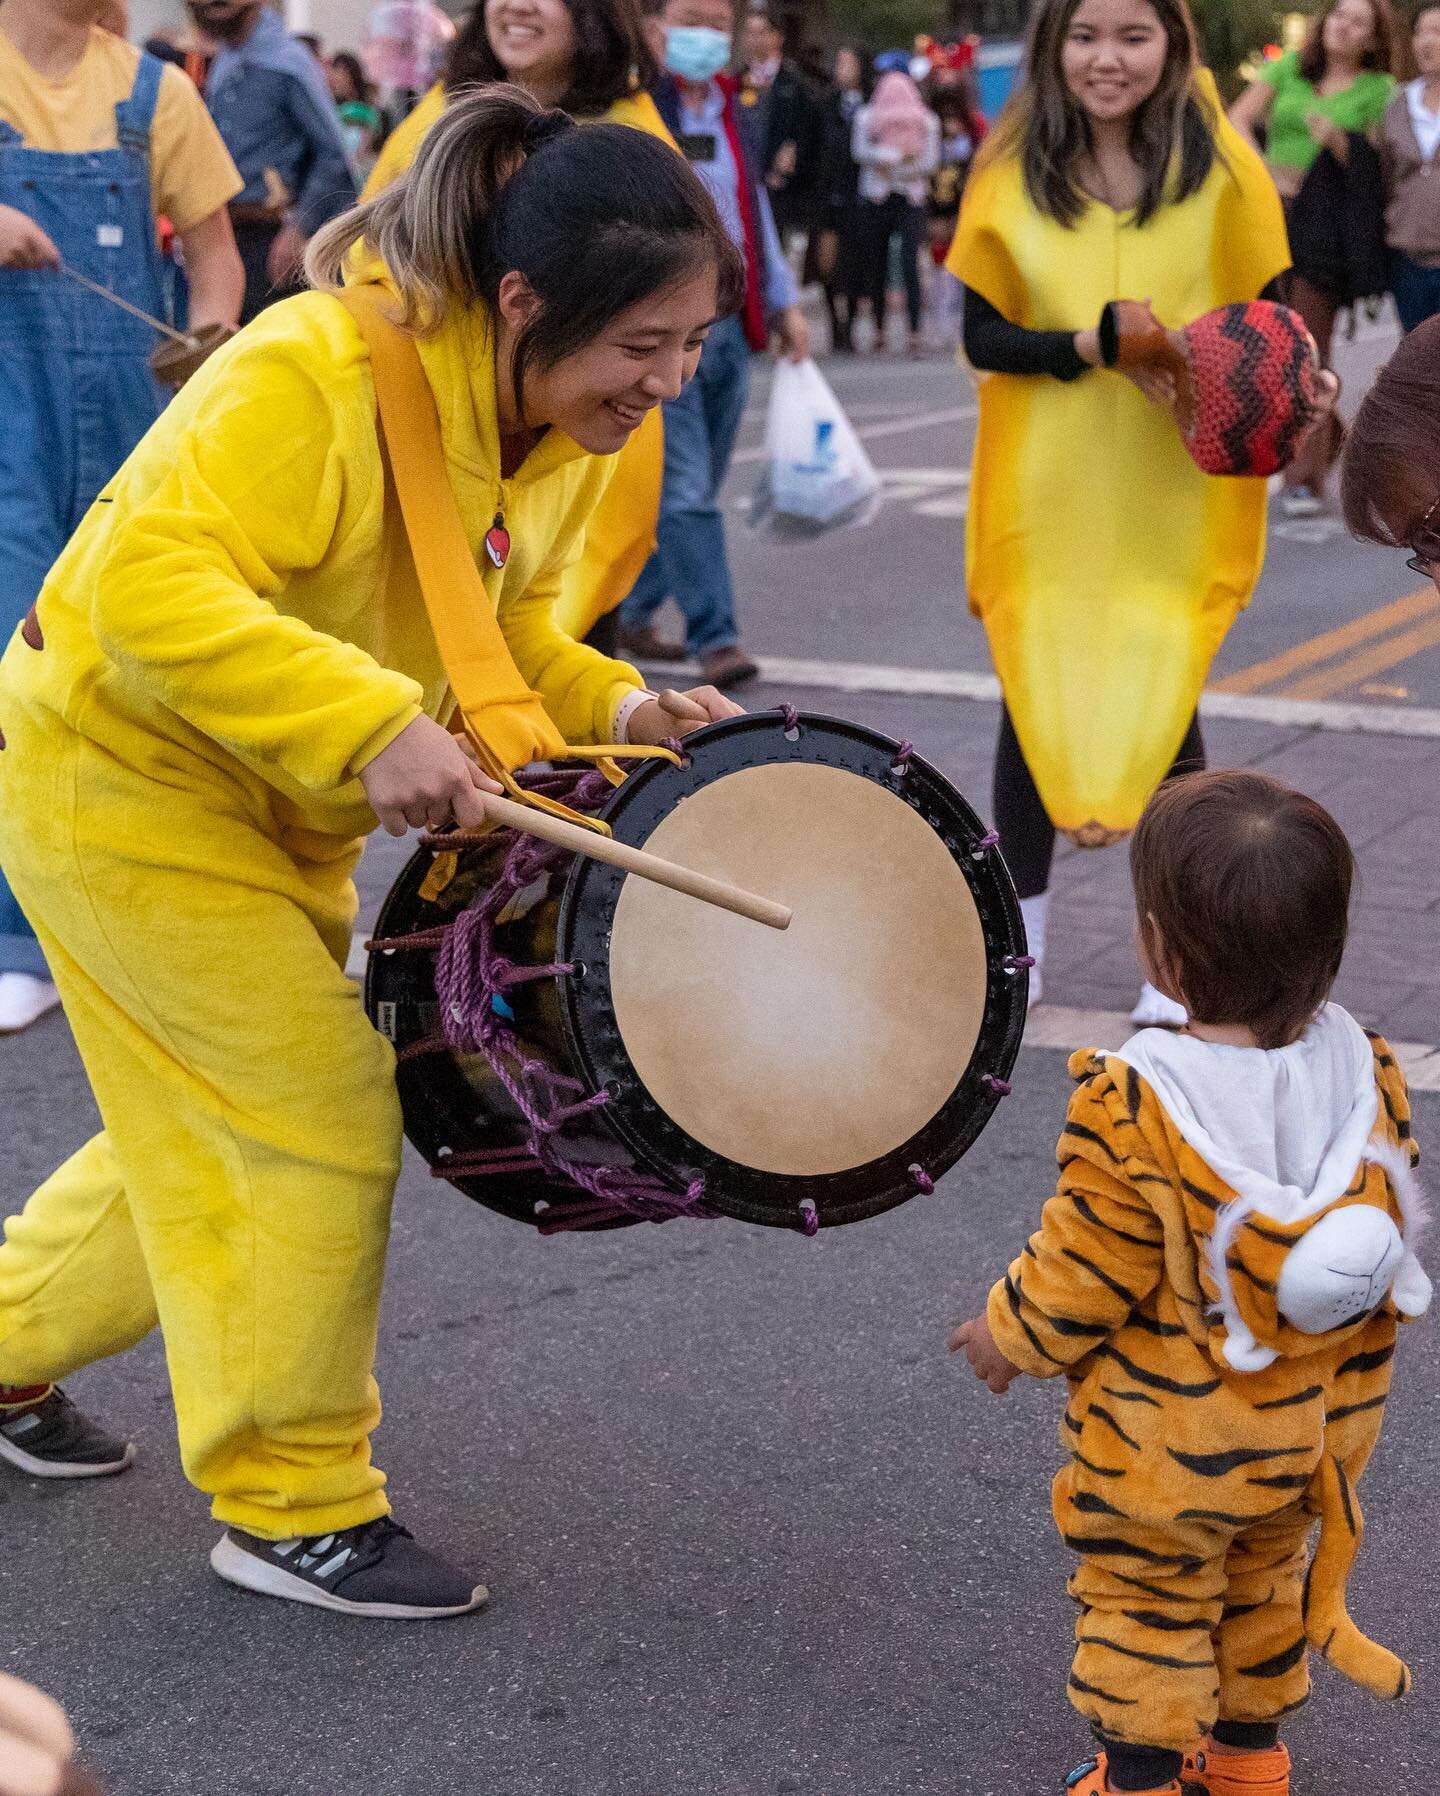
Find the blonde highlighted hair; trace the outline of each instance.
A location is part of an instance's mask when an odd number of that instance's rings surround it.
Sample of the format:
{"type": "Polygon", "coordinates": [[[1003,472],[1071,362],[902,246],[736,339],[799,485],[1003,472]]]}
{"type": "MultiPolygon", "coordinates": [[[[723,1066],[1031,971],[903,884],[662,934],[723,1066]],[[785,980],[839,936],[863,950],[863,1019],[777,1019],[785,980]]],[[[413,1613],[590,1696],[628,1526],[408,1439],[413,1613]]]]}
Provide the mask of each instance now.
{"type": "Polygon", "coordinates": [[[520,88],[499,83],[456,95],[422,142],[410,171],[377,198],[348,212],[315,236],[305,266],[314,287],[334,292],[369,259],[379,261],[400,296],[400,323],[419,334],[437,330],[455,307],[497,308],[502,280],[511,272],[522,276],[540,305],[515,336],[510,370],[522,405],[526,371],[549,368],[593,342],[620,313],[708,269],[715,274],[717,315],[736,311],[744,292],[743,264],[699,178],[670,144],[632,127],[603,123],[578,127],[563,111],[542,108],[520,88]]]}

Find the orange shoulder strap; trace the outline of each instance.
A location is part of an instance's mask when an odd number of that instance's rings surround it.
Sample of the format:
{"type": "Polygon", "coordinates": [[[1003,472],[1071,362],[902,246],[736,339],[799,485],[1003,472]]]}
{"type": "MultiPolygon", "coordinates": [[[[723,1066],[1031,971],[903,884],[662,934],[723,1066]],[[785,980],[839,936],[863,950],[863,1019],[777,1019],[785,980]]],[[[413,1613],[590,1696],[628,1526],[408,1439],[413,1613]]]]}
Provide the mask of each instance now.
{"type": "Polygon", "coordinates": [[[336,295],[356,322],[369,351],[378,405],[380,431],[388,456],[413,562],[441,658],[465,724],[477,748],[508,772],[534,761],[564,758],[570,752],[536,693],[527,686],[512,657],[468,542],[444,461],[438,413],[414,340],[385,316],[383,294],[373,286],[353,286],[336,295]]]}

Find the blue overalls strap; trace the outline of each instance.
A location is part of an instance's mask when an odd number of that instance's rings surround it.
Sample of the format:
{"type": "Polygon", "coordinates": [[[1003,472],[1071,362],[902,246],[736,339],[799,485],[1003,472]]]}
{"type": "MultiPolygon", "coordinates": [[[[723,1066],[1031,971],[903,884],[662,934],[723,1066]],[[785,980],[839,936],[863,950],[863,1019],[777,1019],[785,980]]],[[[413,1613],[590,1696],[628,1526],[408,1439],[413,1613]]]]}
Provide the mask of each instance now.
{"type": "Polygon", "coordinates": [[[116,106],[117,139],[120,146],[143,154],[148,152],[151,129],[165,64],[147,52],[142,52],[130,96],[116,106]]]}

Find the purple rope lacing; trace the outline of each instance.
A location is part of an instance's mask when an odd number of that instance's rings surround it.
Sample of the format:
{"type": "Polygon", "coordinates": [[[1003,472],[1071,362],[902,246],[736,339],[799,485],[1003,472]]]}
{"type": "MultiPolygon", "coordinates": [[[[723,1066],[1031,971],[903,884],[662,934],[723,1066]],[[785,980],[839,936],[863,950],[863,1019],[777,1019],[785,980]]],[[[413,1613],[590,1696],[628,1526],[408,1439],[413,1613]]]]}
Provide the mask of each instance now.
{"type": "Polygon", "coordinates": [[[1008,953],[1003,957],[1002,966],[1008,972],[1016,972],[1032,968],[1037,964],[1036,957],[1027,954],[1017,955],[1008,953]]]}
{"type": "Polygon", "coordinates": [[[782,728],[787,735],[793,732],[797,732],[799,727],[799,713],[796,707],[788,704],[782,704],[779,708],[782,720],[782,728]]]}
{"type": "MultiPolygon", "coordinates": [[[[703,1180],[697,1178],[678,1196],[639,1169],[596,1166],[575,1158],[565,1147],[561,1133],[568,1122],[604,1107],[611,1099],[606,1089],[586,1096],[583,1085],[535,1056],[493,1002],[514,987],[575,972],[574,964],[522,965],[509,960],[496,943],[497,921],[515,896],[571,860],[569,851],[516,832],[498,877],[480,900],[443,929],[377,946],[433,946],[437,949],[436,980],[443,1038],[414,1044],[401,1058],[437,1051],[481,1055],[524,1118],[529,1131],[524,1144],[442,1156],[432,1175],[449,1180],[539,1171],[577,1186],[590,1201],[535,1206],[542,1234],[584,1229],[623,1220],[666,1221],[680,1216],[700,1218],[714,1214],[703,1206],[703,1180]]],[[[596,810],[611,788],[603,773],[552,772],[527,779],[527,787],[583,810],[596,810]]],[[[439,836],[431,845],[444,849],[447,839],[439,836]]]]}
{"type": "Polygon", "coordinates": [[[1013,1089],[1011,1084],[1004,1079],[990,1073],[986,1073],[980,1077],[980,1083],[997,1097],[1004,1097],[1010,1095],[1013,1089]]]}
{"type": "Polygon", "coordinates": [[[908,1170],[917,1191],[923,1195],[933,1195],[935,1188],[934,1180],[922,1166],[917,1163],[909,1166],[908,1170]]]}
{"type": "Polygon", "coordinates": [[[981,860],[991,850],[998,846],[1000,838],[997,830],[991,829],[984,834],[976,843],[972,851],[972,859],[981,860]]]}

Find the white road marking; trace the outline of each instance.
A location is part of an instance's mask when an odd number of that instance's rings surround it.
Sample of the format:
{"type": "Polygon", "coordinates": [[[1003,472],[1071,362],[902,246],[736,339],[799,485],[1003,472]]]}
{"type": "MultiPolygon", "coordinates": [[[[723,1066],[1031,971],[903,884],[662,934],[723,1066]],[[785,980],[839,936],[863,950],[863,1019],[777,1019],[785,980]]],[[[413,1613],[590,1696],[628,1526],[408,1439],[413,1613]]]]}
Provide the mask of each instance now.
{"type": "MultiPolygon", "coordinates": [[[[1041,1003],[1029,1013],[1022,1046],[1069,1052],[1086,1047],[1115,1052],[1136,1032],[1126,1013],[1081,1009],[1041,1003]]],[[[1390,1043],[1413,1090],[1440,1091],[1440,1046],[1398,1042],[1390,1043]]],[[[346,967],[347,976],[358,980],[363,978],[367,959],[364,934],[354,935],[346,967]]]]}
{"type": "MultiPolygon", "coordinates": [[[[1440,739],[1440,709],[1394,705],[1287,699],[1272,695],[1205,692],[1200,701],[1201,717],[1259,722],[1283,728],[1314,729],[1336,732],[1440,739]]],[[[823,688],[842,692],[879,693],[999,703],[1000,684],[993,674],[947,669],[926,669],[759,656],[760,680],[778,686],[823,688]]],[[[666,677],[700,676],[698,663],[667,664],[666,677]]]]}
{"type": "MultiPolygon", "coordinates": [[[[1126,1013],[1070,1008],[1041,1002],[1030,1012],[1022,1046],[1071,1052],[1088,1046],[1106,1052],[1118,1050],[1137,1030],[1126,1013]]],[[[1440,1047],[1425,1044],[1390,1042],[1412,1090],[1440,1091],[1440,1047]]]]}
{"type": "MultiPolygon", "coordinates": [[[[856,433],[862,440],[871,441],[928,429],[976,418],[979,410],[973,404],[952,407],[860,425],[856,433]]],[[[740,450],[732,457],[732,466],[753,464],[766,459],[764,444],[740,450]]]]}

